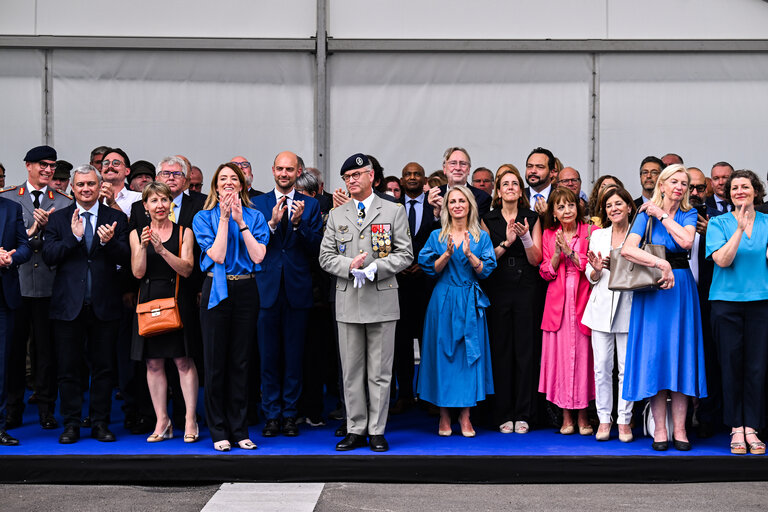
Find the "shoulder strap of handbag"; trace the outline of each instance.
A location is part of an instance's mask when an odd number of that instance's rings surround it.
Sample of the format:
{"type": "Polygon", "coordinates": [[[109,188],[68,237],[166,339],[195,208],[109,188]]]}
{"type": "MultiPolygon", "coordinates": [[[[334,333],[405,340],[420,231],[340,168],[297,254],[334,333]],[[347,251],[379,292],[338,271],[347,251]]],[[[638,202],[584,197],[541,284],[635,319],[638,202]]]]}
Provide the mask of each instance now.
{"type": "MultiPolygon", "coordinates": [[[[641,247],[644,246],[647,240],[650,240],[651,234],[651,225],[652,219],[649,215],[644,234],[639,244],[641,247]]],[[[622,242],[622,246],[625,243],[628,236],[631,232],[639,214],[639,211],[636,211],[635,214],[622,242]]]]}
{"type": "MultiPolygon", "coordinates": [[[[178,301],[178,297],[179,283],[180,277],[178,273],[176,273],[175,281],[175,287],[174,298],[178,301]]],[[[183,226],[179,225],[179,252],[178,256],[181,257],[182,242],[183,234],[183,226]]],[[[137,300],[137,304],[140,303],[140,288],[139,290],[137,300]]]]}

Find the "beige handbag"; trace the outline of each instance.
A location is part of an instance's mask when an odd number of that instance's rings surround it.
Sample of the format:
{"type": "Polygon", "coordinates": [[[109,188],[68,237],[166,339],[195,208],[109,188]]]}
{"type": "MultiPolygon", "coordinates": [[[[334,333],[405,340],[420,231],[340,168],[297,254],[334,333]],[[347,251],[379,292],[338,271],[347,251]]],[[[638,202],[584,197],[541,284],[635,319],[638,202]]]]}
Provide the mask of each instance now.
{"type": "MultiPolygon", "coordinates": [[[[662,277],[662,271],[654,267],[649,267],[631,262],[621,255],[621,248],[617,248],[610,251],[610,273],[608,288],[613,291],[643,291],[656,290],[660,288],[659,281],[662,277]]],[[[639,248],[661,259],[666,259],[666,249],[664,245],[647,243],[651,240],[652,218],[648,217],[645,232],[639,248]]],[[[637,218],[637,213],[625,236],[624,244],[637,218]]]]}

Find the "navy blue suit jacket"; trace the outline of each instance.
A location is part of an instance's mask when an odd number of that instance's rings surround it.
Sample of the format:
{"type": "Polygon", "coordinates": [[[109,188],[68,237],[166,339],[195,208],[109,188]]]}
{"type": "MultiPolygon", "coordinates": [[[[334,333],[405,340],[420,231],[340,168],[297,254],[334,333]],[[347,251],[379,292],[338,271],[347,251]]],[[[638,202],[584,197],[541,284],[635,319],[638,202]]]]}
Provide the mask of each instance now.
{"type": "Polygon", "coordinates": [[[0,269],[0,278],[2,282],[2,292],[8,309],[15,309],[20,305],[21,299],[18,270],[18,266],[28,261],[31,257],[31,252],[26,231],[23,220],[21,204],[4,198],[0,198],[0,224],[2,243],[0,244],[6,251],[17,250],[12,256],[12,264],[8,267],[0,269]]]}
{"type": "MultiPolygon", "coordinates": [[[[491,210],[492,197],[484,191],[471,185],[467,184],[465,186],[473,193],[478,207],[478,218],[480,218],[491,210]]],[[[447,190],[447,185],[443,185],[440,187],[440,196],[444,197],[447,190]]]]}
{"type": "Polygon", "coordinates": [[[130,264],[130,253],[127,218],[125,214],[100,203],[98,207],[97,226],[117,222],[113,238],[102,246],[96,232],[90,252],[87,249],[84,236],[79,242],[72,233],[71,222],[77,204],[75,203],[64,209],[53,212],[46,227],[43,248],[43,260],[50,266],[56,265],[57,269],[54,281],[49,317],[55,320],[73,321],[79,314],[85,301],[87,269],[90,265],[92,279],[91,302],[95,316],[102,321],[119,320],[123,309],[118,265],[124,267],[130,264]]]}
{"type": "MultiPolygon", "coordinates": [[[[418,203],[413,206],[423,208],[421,222],[415,233],[411,233],[412,245],[413,245],[414,263],[417,263],[419,253],[426,243],[432,231],[441,227],[440,221],[435,221],[433,208],[425,198],[423,202],[420,206],[418,203]]],[[[404,193],[398,201],[405,206],[406,216],[410,210],[408,202],[411,198],[404,193]]]]}
{"type": "MultiPolygon", "coordinates": [[[[318,259],[320,245],[323,235],[323,225],[318,202],[314,198],[295,192],[294,200],[303,200],[305,205],[299,224],[294,231],[291,221],[284,234],[279,225],[270,237],[265,257],[261,264],[261,271],[256,273],[261,308],[268,308],[275,305],[282,280],[290,306],[294,308],[309,308],[313,307],[312,278],[310,272],[311,261],[318,259]]],[[[262,213],[267,220],[271,219],[276,200],[274,190],[252,198],[253,207],[262,213]]]]}

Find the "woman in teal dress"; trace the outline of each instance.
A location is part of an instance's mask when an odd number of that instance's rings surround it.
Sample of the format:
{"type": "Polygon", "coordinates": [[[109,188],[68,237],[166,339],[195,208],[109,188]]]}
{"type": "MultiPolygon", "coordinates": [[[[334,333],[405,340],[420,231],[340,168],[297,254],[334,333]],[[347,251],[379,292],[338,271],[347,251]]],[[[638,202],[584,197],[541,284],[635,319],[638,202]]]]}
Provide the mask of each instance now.
{"type": "Polygon", "coordinates": [[[635,291],[631,310],[626,357],[624,383],[622,397],[628,401],[637,401],[650,397],[655,426],[653,450],[667,450],[669,443],[666,425],[667,397],[671,394],[674,447],[681,451],[690,450],[685,426],[688,397],[703,397],[707,396],[701,318],[697,287],[688,264],[688,252],[692,246],[696,228],[697,212],[689,204],[689,174],[685,167],[675,164],[664,169],[659,177],[651,200],[643,205],[622,249],[622,255],[632,262],[663,270],[659,290],[635,291]],[[651,243],[665,245],[666,259],[659,258],[638,248],[649,218],[652,224],[651,243]]]}
{"type": "Polygon", "coordinates": [[[476,202],[470,190],[463,186],[454,186],[446,195],[441,214],[441,229],[433,231],[419,255],[419,263],[425,273],[438,279],[426,311],[418,384],[417,388],[420,398],[440,407],[439,435],[448,437],[452,433],[449,407],[461,408],[459,420],[462,433],[466,438],[476,435],[469,418],[469,409],[494,391],[485,310],[489,303],[477,280],[487,277],[496,267],[496,261],[490,237],[479,226],[476,202]]]}

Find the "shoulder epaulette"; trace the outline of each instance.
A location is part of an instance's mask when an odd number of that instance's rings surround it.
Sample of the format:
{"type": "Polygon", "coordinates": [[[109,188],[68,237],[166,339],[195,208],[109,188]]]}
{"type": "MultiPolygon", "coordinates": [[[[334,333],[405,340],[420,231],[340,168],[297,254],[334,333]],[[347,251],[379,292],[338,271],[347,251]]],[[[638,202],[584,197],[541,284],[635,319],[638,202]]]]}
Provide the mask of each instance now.
{"type": "Polygon", "coordinates": [[[14,185],[6,188],[0,189],[0,193],[4,193],[6,192],[16,190],[14,189],[18,188],[18,185],[14,185]]]}
{"type": "Polygon", "coordinates": [[[65,193],[58,190],[52,189],[49,188],[48,194],[50,199],[54,199],[54,191],[70,200],[73,200],[73,196],[70,195],[65,193]]]}

